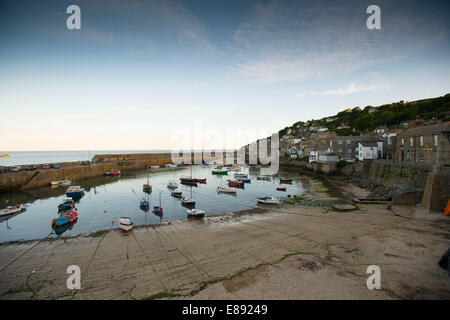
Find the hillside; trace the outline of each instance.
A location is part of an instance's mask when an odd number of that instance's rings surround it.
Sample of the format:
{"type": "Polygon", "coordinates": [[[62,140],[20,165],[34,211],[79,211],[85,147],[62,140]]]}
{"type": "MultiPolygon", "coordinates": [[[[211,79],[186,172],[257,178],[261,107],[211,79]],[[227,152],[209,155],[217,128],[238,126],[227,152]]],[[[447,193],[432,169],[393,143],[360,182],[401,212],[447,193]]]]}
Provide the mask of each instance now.
{"type": "Polygon", "coordinates": [[[361,108],[358,106],[344,110],[332,116],[316,120],[310,120],[305,122],[299,121],[294,124],[279,131],[280,138],[286,134],[290,128],[292,135],[300,135],[302,131],[308,131],[309,128],[316,127],[327,128],[328,130],[335,131],[337,135],[343,136],[348,135],[358,135],[373,131],[377,127],[382,126],[386,126],[390,128],[395,128],[400,126],[402,122],[415,120],[419,119],[424,120],[435,120],[450,121],[450,93],[443,96],[439,97],[406,102],[402,101],[378,106],[368,106],[361,108]]]}

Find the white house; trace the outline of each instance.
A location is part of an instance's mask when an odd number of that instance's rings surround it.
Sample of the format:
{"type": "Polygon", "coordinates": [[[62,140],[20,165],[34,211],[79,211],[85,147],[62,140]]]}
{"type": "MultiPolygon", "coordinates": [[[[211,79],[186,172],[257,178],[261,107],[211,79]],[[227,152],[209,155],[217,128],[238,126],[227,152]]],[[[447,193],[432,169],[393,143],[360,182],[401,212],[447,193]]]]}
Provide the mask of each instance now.
{"type": "Polygon", "coordinates": [[[338,162],[338,156],[332,153],[326,153],[322,155],[319,155],[319,162],[326,163],[333,163],[338,162]]]}
{"type": "Polygon", "coordinates": [[[309,159],[309,163],[316,162],[318,161],[319,151],[310,151],[309,159]]]}
{"type": "Polygon", "coordinates": [[[365,160],[369,160],[378,159],[379,153],[379,146],[377,142],[359,142],[357,146],[357,156],[358,160],[362,161],[365,160]]]}

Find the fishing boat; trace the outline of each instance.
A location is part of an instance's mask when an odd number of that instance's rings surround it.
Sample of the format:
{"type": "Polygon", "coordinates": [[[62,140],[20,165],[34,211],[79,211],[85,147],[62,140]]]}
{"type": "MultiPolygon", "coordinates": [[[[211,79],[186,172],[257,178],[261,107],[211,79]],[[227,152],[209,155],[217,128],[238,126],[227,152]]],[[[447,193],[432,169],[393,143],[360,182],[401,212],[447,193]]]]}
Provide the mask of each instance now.
{"type": "Polygon", "coordinates": [[[196,209],[194,208],[195,209],[190,209],[186,210],[188,218],[189,217],[195,218],[200,217],[204,217],[205,213],[205,210],[196,209]]]}
{"type": "Polygon", "coordinates": [[[155,206],[154,205],[153,210],[152,212],[157,215],[162,215],[163,213],[163,209],[161,205],[161,193],[160,191],[159,198],[159,206],[155,206]]]}
{"type": "Polygon", "coordinates": [[[259,176],[257,176],[257,180],[267,180],[265,181],[271,180],[271,176],[261,175],[259,176]]]}
{"type": "Polygon", "coordinates": [[[69,180],[65,179],[67,180],[62,180],[50,181],[50,186],[67,186],[71,184],[71,180],[69,180]]]}
{"type": "Polygon", "coordinates": [[[228,175],[228,170],[222,167],[217,167],[213,169],[212,169],[211,173],[215,175],[228,175]]]}
{"type": "Polygon", "coordinates": [[[231,187],[240,188],[244,188],[244,182],[236,180],[228,180],[228,186],[231,187]]]}
{"type": "Polygon", "coordinates": [[[84,194],[84,192],[85,190],[79,186],[69,186],[66,192],[66,196],[68,197],[75,198],[81,198],[84,194]]]}
{"type": "Polygon", "coordinates": [[[286,178],[280,178],[280,185],[281,183],[286,184],[292,184],[292,179],[286,178]]]}
{"type": "Polygon", "coordinates": [[[223,193],[236,194],[236,189],[227,188],[221,187],[217,187],[217,192],[219,193],[223,193]]]}
{"type": "Polygon", "coordinates": [[[60,235],[64,233],[65,231],[70,230],[71,230],[76,223],[77,223],[78,219],[78,217],[74,217],[76,218],[71,222],[67,223],[63,225],[58,226],[56,225],[52,225],[52,227],[56,235],[60,235]]]}
{"type": "Polygon", "coordinates": [[[151,168],[153,169],[157,169],[161,167],[157,165],[156,165],[152,165],[151,168]]]}
{"type": "Polygon", "coordinates": [[[279,204],[279,200],[272,196],[268,196],[264,197],[259,197],[257,198],[257,202],[263,204],[279,204]]]}
{"type": "Polygon", "coordinates": [[[284,187],[277,187],[276,190],[279,191],[286,191],[286,188],[284,187]]]}
{"type": "Polygon", "coordinates": [[[181,190],[177,188],[178,189],[174,189],[171,191],[171,195],[175,197],[180,197],[182,196],[182,192],[181,190]]]}
{"type": "Polygon", "coordinates": [[[9,206],[4,209],[1,209],[0,212],[0,216],[4,216],[9,215],[20,213],[26,210],[26,205],[22,204],[14,206],[9,206]]]}
{"type": "Polygon", "coordinates": [[[52,220],[52,227],[61,226],[66,224],[71,223],[78,219],[78,213],[75,211],[67,211],[62,213],[57,217],[58,218],[52,220]]]}
{"type": "Polygon", "coordinates": [[[178,184],[174,181],[169,181],[167,185],[167,188],[172,189],[176,189],[178,188],[178,184]]]}
{"type": "Polygon", "coordinates": [[[133,223],[130,217],[121,217],[119,220],[119,225],[122,230],[126,232],[130,231],[133,227],[133,223]]]}
{"type": "Polygon", "coordinates": [[[238,181],[240,181],[246,183],[251,183],[251,179],[249,178],[239,177],[235,179],[238,181]]]}
{"type": "Polygon", "coordinates": [[[143,192],[147,193],[151,193],[152,191],[152,186],[150,184],[150,180],[148,167],[148,165],[146,169],[147,171],[147,183],[145,184],[143,184],[143,192]]]}
{"type": "Polygon", "coordinates": [[[64,211],[70,210],[74,208],[75,208],[75,202],[70,198],[65,198],[62,203],[58,205],[58,210],[59,212],[64,211]]]}

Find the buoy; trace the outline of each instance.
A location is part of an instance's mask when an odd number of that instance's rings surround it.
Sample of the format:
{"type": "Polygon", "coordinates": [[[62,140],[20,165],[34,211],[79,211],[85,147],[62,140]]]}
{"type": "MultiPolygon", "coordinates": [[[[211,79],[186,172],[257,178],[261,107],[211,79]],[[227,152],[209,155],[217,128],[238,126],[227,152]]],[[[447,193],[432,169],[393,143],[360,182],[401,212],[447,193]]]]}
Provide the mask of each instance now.
{"type": "Polygon", "coordinates": [[[114,222],[116,221],[112,220],[112,224],[116,223],[114,222]]]}
{"type": "Polygon", "coordinates": [[[108,212],[106,211],[108,210],[104,210],[104,213],[108,212]]]}
{"type": "Polygon", "coordinates": [[[450,215],[450,200],[449,200],[445,209],[445,215],[448,216],[450,215]]]}
{"type": "Polygon", "coordinates": [[[105,200],[105,203],[107,203],[107,200],[105,200]]]}

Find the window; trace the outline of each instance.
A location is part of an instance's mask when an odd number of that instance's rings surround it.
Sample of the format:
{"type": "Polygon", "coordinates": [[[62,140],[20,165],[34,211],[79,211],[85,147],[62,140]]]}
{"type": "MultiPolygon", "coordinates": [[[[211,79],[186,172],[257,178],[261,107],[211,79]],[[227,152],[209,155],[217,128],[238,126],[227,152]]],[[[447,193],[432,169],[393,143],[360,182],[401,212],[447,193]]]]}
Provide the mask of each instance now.
{"type": "Polygon", "coordinates": [[[423,153],[420,153],[420,161],[423,162],[424,161],[424,157],[423,153]]]}
{"type": "Polygon", "coordinates": [[[420,136],[420,146],[423,146],[423,136],[420,136]]]}
{"type": "Polygon", "coordinates": [[[404,145],[404,138],[402,138],[401,141],[401,145],[404,145]]]}
{"type": "Polygon", "coordinates": [[[410,146],[413,146],[414,145],[413,141],[413,137],[411,137],[410,140],[410,146]]]}
{"type": "Polygon", "coordinates": [[[438,145],[438,135],[434,135],[433,138],[434,146],[437,147],[438,145]]]}

